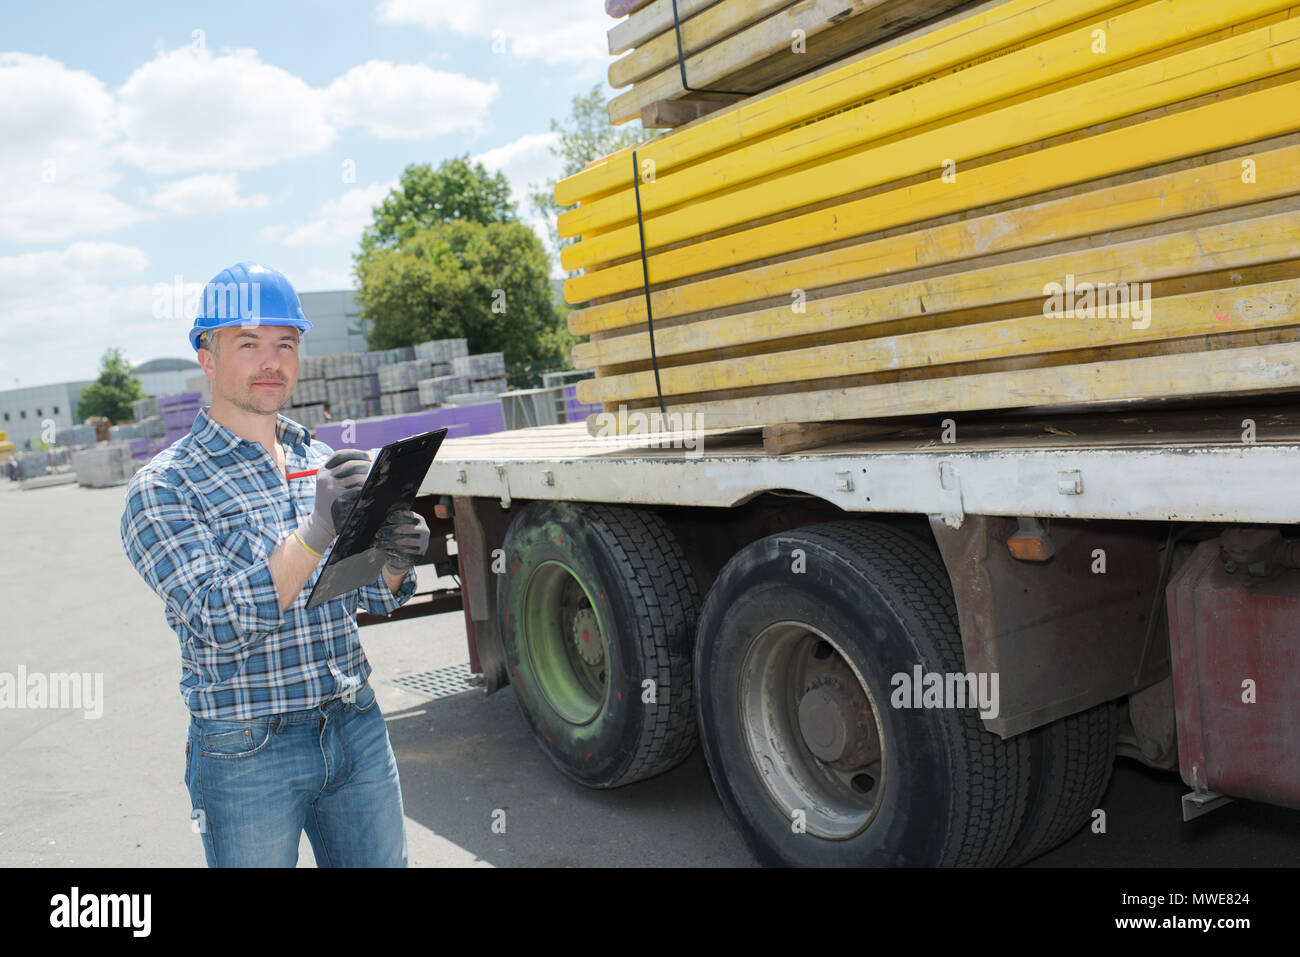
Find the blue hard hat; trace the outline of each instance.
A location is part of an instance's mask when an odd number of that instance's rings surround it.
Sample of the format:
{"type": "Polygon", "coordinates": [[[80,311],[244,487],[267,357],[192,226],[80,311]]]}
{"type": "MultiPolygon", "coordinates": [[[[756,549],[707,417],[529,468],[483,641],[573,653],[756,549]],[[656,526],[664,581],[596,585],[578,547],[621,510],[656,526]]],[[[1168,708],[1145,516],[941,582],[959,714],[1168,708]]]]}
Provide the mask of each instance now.
{"type": "Polygon", "coordinates": [[[305,333],[313,326],[305,317],[297,293],[284,275],[277,270],[255,262],[240,262],[223,270],[204,287],[201,305],[188,338],[197,353],[200,346],[200,339],[204,333],[223,327],[269,325],[293,326],[305,333]]]}

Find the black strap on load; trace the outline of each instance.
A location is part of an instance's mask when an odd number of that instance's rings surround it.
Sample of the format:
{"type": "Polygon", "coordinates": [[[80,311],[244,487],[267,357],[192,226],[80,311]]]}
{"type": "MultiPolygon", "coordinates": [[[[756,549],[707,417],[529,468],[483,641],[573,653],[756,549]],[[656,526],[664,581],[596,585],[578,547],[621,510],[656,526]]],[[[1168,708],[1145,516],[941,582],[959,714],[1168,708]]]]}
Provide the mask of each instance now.
{"type": "Polygon", "coordinates": [[[634,170],[634,188],[640,249],[640,257],[643,275],[643,282],[649,341],[658,402],[662,418],[661,429],[666,428],[667,417],[660,380],[660,375],[655,344],[646,246],[640,190],[640,172],[638,160],[638,149],[634,148],[632,155],[634,170]]]}
{"type": "Polygon", "coordinates": [[[691,92],[713,93],[743,96],[751,96],[755,91],[738,91],[704,88],[698,88],[690,86],[687,79],[679,13],[678,8],[678,0],[672,0],[672,5],[677,51],[677,58],[682,86],[684,90],[691,92]]]}

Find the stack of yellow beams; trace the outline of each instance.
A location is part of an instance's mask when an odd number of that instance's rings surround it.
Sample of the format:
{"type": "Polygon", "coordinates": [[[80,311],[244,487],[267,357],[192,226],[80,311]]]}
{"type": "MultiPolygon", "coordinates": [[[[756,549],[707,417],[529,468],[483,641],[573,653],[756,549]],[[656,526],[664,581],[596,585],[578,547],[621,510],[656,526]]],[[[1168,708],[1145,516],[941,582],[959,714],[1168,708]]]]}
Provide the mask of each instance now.
{"type": "Polygon", "coordinates": [[[597,373],[577,386],[580,401],[651,410],[694,412],[720,427],[1280,390],[1300,387],[1300,10],[1285,0],[1010,0],[734,107],[642,145],[635,156],[643,221],[638,229],[633,153],[616,154],[557,184],[561,235],[581,238],[564,250],[568,301],[593,304],[570,313],[570,330],[591,340],[574,348],[574,365],[597,373]],[[643,229],[660,384],[652,371],[641,254],[643,229]]]}
{"type": "Polygon", "coordinates": [[[645,125],[673,126],[685,118],[701,115],[737,98],[734,94],[755,94],[881,41],[962,4],[968,0],[677,0],[677,19],[673,12],[673,0],[659,0],[637,11],[608,33],[612,55],[636,47],[611,65],[608,78],[612,88],[633,87],[609,102],[610,121],[616,125],[640,117],[645,125]],[[684,100],[677,110],[663,105],[684,100]]]}

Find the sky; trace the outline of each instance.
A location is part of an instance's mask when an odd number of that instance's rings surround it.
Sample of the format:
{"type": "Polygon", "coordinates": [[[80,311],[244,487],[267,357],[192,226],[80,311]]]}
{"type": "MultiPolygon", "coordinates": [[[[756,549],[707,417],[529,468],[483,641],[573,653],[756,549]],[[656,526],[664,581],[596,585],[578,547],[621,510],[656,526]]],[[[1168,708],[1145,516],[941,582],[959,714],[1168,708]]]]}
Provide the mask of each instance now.
{"type": "Polygon", "coordinates": [[[118,346],[131,362],[194,354],[186,341],[196,290],[230,264],[251,259],[281,269],[300,292],[351,288],[351,257],[371,213],[407,166],[467,154],[508,177],[520,216],[544,237],[544,225],[527,201],[528,190],[559,175],[550,123],[568,116],[574,96],[606,84],[608,19],[601,0],[354,0],[350,2],[77,2],[6,0],[0,41],[0,389],[96,378],[105,349],[118,346]]]}

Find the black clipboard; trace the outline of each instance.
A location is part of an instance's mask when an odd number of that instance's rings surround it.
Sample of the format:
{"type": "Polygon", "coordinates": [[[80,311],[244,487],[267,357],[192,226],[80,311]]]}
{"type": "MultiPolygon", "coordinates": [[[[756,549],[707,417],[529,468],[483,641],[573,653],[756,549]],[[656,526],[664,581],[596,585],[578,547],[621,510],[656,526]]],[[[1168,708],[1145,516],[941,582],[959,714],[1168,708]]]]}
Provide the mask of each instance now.
{"type": "Polygon", "coordinates": [[[392,507],[411,509],[421,485],[448,430],[444,428],[403,439],[381,448],[368,474],[359,496],[340,527],[330,555],[311,592],[306,607],[311,608],[377,580],[387,556],[373,544],[392,507]]]}

